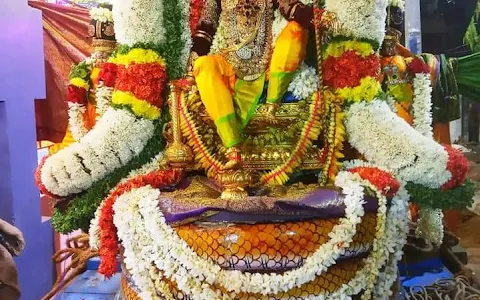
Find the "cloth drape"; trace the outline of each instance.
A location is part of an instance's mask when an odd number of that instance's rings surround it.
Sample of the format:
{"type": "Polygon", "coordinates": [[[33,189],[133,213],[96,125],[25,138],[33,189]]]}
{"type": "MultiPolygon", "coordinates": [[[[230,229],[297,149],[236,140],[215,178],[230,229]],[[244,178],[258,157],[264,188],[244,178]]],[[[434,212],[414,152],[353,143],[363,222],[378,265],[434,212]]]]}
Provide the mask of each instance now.
{"type": "Polygon", "coordinates": [[[44,38],[46,89],[47,95],[47,99],[36,99],[35,104],[37,136],[37,141],[50,141],[56,143],[61,142],[65,135],[68,123],[68,116],[66,100],[66,91],[68,79],[68,75],[73,64],[78,63],[91,54],[91,40],[88,33],[88,26],[90,22],[89,12],[86,8],[54,4],[36,1],[29,1],[29,6],[38,9],[42,11],[43,34],[44,38]]]}

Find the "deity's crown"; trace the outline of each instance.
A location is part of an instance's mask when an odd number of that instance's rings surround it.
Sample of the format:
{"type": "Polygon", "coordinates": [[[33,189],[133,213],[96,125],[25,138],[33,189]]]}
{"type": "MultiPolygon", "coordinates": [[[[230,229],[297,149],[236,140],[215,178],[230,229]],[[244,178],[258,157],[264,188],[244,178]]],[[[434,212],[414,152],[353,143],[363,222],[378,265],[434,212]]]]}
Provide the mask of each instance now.
{"type": "Polygon", "coordinates": [[[402,33],[394,28],[390,27],[387,27],[386,31],[385,38],[386,41],[390,41],[399,42],[401,37],[402,33]]]}
{"type": "Polygon", "coordinates": [[[90,11],[91,21],[89,27],[89,35],[94,39],[92,44],[95,52],[102,51],[110,52],[113,51],[116,45],[114,26],[112,14],[112,5],[108,4],[102,4],[97,7],[92,8],[90,11]]]}

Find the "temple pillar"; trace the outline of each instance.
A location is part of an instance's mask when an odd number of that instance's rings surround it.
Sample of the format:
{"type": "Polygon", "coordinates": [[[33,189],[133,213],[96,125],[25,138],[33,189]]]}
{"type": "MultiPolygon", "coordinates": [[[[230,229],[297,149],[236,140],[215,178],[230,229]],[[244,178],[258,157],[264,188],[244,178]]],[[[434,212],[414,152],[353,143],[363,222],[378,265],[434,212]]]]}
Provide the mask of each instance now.
{"type": "Polygon", "coordinates": [[[45,99],[45,80],[42,23],[41,12],[29,7],[26,0],[3,1],[0,13],[0,65],[0,203],[0,218],[12,223],[22,231],[26,242],[26,249],[16,260],[22,294],[22,299],[40,299],[52,287],[53,267],[51,259],[53,246],[53,232],[50,223],[42,223],[40,209],[39,192],[35,184],[34,175],[37,164],[36,136],[34,106],[34,99],[45,99]]]}
{"type": "Polygon", "coordinates": [[[413,54],[418,54],[422,53],[421,25],[420,4],[420,0],[406,0],[405,7],[405,44],[413,54]]]}

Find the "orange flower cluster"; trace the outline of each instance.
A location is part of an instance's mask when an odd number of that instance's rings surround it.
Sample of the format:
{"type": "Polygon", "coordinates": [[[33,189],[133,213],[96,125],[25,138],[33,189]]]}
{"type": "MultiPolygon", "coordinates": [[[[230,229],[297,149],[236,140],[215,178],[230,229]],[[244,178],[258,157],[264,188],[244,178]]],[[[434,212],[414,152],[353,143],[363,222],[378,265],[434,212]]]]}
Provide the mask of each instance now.
{"type": "Polygon", "coordinates": [[[443,145],[448,155],[447,170],[451,172],[452,176],[451,179],[442,186],[442,190],[447,190],[455,188],[461,185],[465,182],[468,170],[468,161],[466,157],[458,150],[454,148],[450,145],[443,145]]]}
{"type": "Polygon", "coordinates": [[[329,56],[324,61],[324,84],[334,89],[338,89],[348,87],[355,87],[359,85],[362,78],[369,77],[379,78],[380,74],[380,61],[378,56],[374,54],[364,57],[360,56],[355,51],[352,50],[344,52],[340,57],[329,56]]]}
{"type": "Polygon", "coordinates": [[[165,66],[156,63],[140,64],[132,63],[127,66],[119,65],[117,72],[116,90],[132,93],[137,99],[144,100],[153,105],[160,108],[163,104],[163,100],[162,96],[167,78],[166,70],[165,66]]]}
{"type": "Polygon", "coordinates": [[[100,255],[101,261],[99,269],[99,272],[107,277],[113,276],[117,270],[117,262],[116,258],[118,253],[118,239],[115,226],[113,220],[114,215],[113,206],[116,200],[119,196],[136,188],[149,185],[155,188],[167,187],[178,184],[183,172],[176,170],[159,170],[143,175],[138,176],[122,184],[118,185],[116,189],[107,197],[101,209],[99,222],[100,232],[100,255]]]}
{"type": "Polygon", "coordinates": [[[379,190],[384,196],[389,197],[393,197],[398,191],[400,187],[400,183],[393,177],[393,175],[388,172],[379,169],[375,167],[356,167],[349,170],[349,172],[358,174],[362,179],[367,180],[379,190]]]}

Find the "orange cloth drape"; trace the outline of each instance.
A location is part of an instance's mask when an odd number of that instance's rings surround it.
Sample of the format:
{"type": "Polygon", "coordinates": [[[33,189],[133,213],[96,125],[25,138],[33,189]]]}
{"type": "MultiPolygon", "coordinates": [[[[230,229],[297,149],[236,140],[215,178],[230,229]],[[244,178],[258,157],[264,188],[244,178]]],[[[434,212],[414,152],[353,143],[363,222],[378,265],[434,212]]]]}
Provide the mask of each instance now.
{"type": "Polygon", "coordinates": [[[37,136],[37,141],[49,141],[57,143],[62,141],[65,134],[68,123],[68,117],[66,101],[66,90],[69,72],[73,64],[78,63],[87,57],[92,52],[90,47],[91,41],[88,34],[88,27],[90,20],[88,9],[79,7],[66,6],[35,1],[28,1],[30,6],[42,11],[45,60],[46,82],[47,99],[35,101],[37,136]]]}

